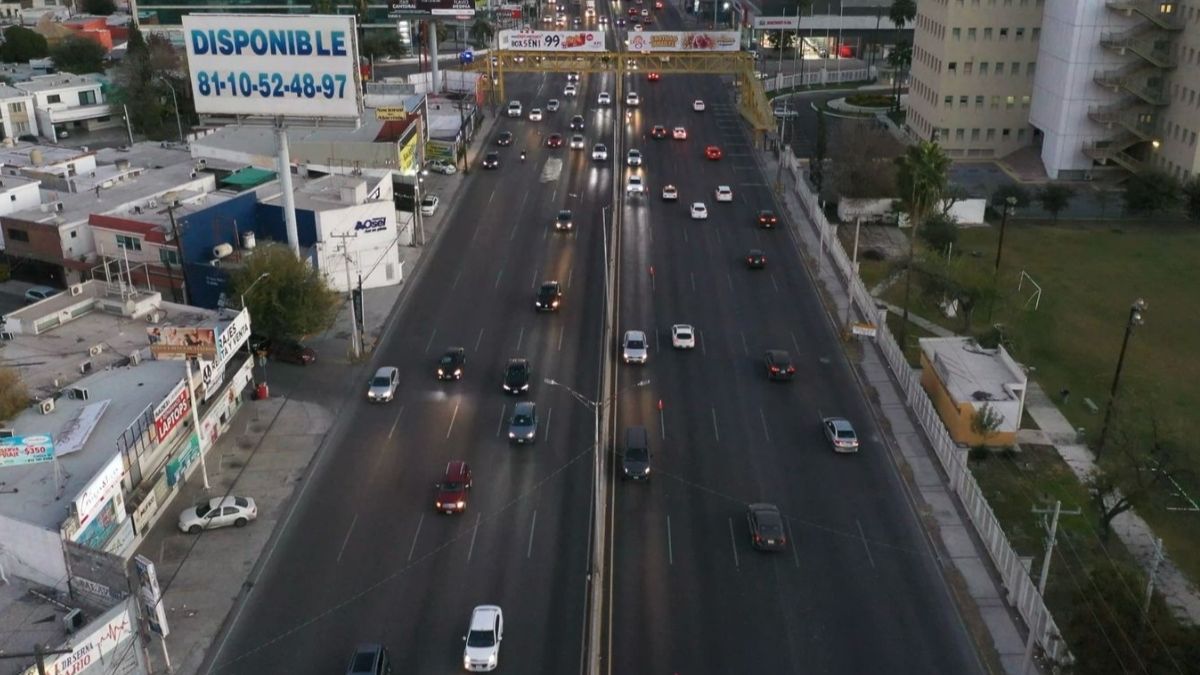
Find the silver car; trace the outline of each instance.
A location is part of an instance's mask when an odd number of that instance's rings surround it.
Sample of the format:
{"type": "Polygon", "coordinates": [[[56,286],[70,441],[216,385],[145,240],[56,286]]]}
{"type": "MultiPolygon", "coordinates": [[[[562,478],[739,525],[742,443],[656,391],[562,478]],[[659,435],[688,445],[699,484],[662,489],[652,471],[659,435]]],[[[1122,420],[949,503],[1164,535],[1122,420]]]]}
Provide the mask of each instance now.
{"type": "Polygon", "coordinates": [[[835,452],[857,452],[859,448],[859,441],[852,425],[848,420],[838,417],[829,417],[822,420],[826,437],[835,452]]]}
{"type": "Polygon", "coordinates": [[[510,442],[519,444],[530,443],[535,443],[538,427],[536,405],[532,402],[524,401],[516,405],[510,423],[508,435],[510,442]]]}
{"type": "Polygon", "coordinates": [[[399,371],[394,367],[380,367],[368,382],[367,400],[373,402],[388,402],[393,400],[398,384],[399,371]]]}
{"type": "Polygon", "coordinates": [[[646,336],[643,331],[635,330],[630,330],[625,332],[622,342],[622,358],[625,363],[634,363],[643,364],[647,362],[648,358],[648,344],[646,336]]]}

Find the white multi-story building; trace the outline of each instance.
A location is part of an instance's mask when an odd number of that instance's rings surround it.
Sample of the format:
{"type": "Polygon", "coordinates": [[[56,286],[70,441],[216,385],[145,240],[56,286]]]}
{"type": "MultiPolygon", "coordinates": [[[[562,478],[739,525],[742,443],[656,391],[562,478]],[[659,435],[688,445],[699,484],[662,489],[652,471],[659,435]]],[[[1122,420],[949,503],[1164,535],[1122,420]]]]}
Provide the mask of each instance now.
{"type": "Polygon", "coordinates": [[[0,83],[0,140],[7,139],[17,139],[23,136],[38,136],[37,120],[34,107],[34,97],[30,94],[15,87],[0,83]]]}
{"type": "Polygon", "coordinates": [[[15,87],[33,96],[39,132],[43,137],[52,140],[68,136],[73,130],[92,130],[121,125],[121,117],[113,115],[112,107],[105,100],[100,79],[94,75],[74,75],[67,72],[33,77],[30,81],[17,83],[15,87]]]}

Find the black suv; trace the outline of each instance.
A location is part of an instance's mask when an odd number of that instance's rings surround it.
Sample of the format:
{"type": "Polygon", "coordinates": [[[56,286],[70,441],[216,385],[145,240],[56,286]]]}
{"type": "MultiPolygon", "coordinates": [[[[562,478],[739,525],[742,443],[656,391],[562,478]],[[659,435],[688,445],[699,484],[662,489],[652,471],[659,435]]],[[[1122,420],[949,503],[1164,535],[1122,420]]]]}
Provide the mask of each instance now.
{"type": "Polygon", "coordinates": [[[504,377],[502,385],[503,389],[506,393],[519,395],[529,390],[531,378],[531,369],[527,360],[520,358],[513,358],[509,360],[504,373],[504,377]]]}
{"type": "Polygon", "coordinates": [[[499,167],[500,161],[499,153],[495,152],[488,152],[485,157],[482,163],[483,168],[488,169],[495,169],[499,167]]]}
{"type": "Polygon", "coordinates": [[[389,675],[393,672],[387,650],[382,645],[374,644],[365,644],[357,647],[346,670],[346,675],[389,675]]]}
{"type": "Polygon", "coordinates": [[[540,311],[557,311],[562,299],[562,293],[560,285],[558,281],[547,281],[542,284],[537,293],[535,304],[535,308],[540,311]]]}
{"type": "Polygon", "coordinates": [[[796,369],[792,361],[788,352],[784,350],[768,350],[764,356],[764,362],[767,372],[768,378],[772,380],[790,380],[795,375],[796,369]]]}
{"type": "Polygon", "coordinates": [[[644,427],[630,427],[626,431],[624,456],[622,460],[622,478],[633,480],[649,480],[651,472],[650,463],[650,454],[648,444],[648,435],[644,427]]]}
{"type": "Polygon", "coordinates": [[[440,357],[436,371],[439,380],[458,380],[462,378],[466,360],[465,353],[465,349],[461,347],[451,347],[440,357]]]}
{"type": "Polygon", "coordinates": [[[512,143],[514,138],[512,132],[507,130],[499,133],[496,139],[496,144],[500,146],[510,146],[512,143]]]}
{"type": "Polygon", "coordinates": [[[566,231],[570,231],[573,229],[572,210],[563,209],[558,214],[554,225],[555,230],[566,231]]]}
{"type": "Polygon", "coordinates": [[[571,118],[570,124],[570,129],[573,130],[583,131],[585,128],[584,118],[580,115],[576,115],[571,118]]]}

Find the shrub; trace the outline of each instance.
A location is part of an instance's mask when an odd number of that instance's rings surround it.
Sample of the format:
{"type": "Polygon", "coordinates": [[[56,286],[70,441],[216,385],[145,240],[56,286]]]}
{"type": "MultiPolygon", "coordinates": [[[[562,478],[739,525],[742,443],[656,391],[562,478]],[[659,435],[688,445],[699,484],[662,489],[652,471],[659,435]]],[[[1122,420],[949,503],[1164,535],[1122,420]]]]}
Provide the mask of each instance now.
{"type": "Polygon", "coordinates": [[[882,94],[854,94],[845,98],[846,102],[850,105],[861,107],[886,108],[892,105],[893,100],[890,95],[882,94]]]}
{"type": "Polygon", "coordinates": [[[14,417],[30,404],[28,392],[17,371],[9,368],[0,368],[0,420],[8,420],[14,417]]]}

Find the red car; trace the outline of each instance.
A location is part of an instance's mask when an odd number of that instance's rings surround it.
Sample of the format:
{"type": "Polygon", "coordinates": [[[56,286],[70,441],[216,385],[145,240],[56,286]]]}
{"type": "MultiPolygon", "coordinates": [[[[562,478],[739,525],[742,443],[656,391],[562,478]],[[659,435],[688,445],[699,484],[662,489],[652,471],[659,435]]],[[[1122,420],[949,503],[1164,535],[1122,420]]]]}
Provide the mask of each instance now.
{"type": "Polygon", "coordinates": [[[761,210],[758,215],[758,223],[760,227],[767,228],[773,228],[777,223],[777,217],[772,210],[761,210]]]}
{"type": "Polygon", "coordinates": [[[655,10],[659,10],[663,9],[664,5],[662,1],[663,0],[655,0],[654,5],[655,10]]]}
{"type": "Polygon", "coordinates": [[[722,158],[722,151],[718,146],[710,145],[705,148],[705,155],[707,159],[712,160],[718,160],[722,158]]]}
{"type": "Polygon", "coordinates": [[[562,135],[556,133],[550,135],[546,138],[545,145],[551,148],[559,148],[565,143],[562,135]]]}
{"type": "Polygon", "coordinates": [[[652,127],[650,133],[651,137],[657,139],[661,139],[666,138],[668,134],[667,130],[664,126],[656,125],[652,127]]]}
{"type": "Polygon", "coordinates": [[[660,80],[660,74],[656,72],[649,72],[647,75],[647,80],[652,82],[656,82],[660,80]]]}
{"type": "Polygon", "coordinates": [[[455,459],[447,464],[442,482],[437,484],[437,494],[435,500],[435,507],[438,512],[450,514],[465,512],[468,500],[468,492],[473,482],[471,470],[467,462],[455,459]]]}
{"type": "Polygon", "coordinates": [[[635,7],[630,7],[628,10],[628,14],[631,18],[632,17],[638,16],[638,9],[635,7]]]}

